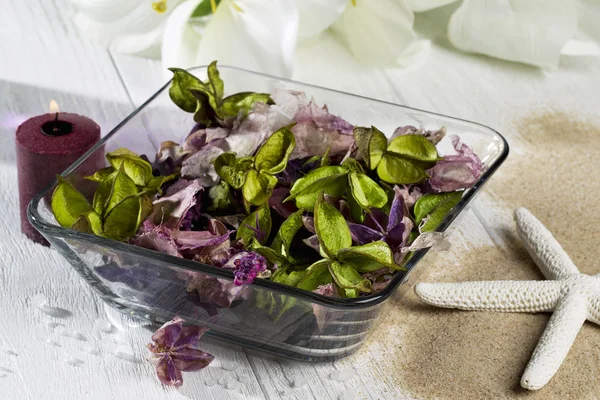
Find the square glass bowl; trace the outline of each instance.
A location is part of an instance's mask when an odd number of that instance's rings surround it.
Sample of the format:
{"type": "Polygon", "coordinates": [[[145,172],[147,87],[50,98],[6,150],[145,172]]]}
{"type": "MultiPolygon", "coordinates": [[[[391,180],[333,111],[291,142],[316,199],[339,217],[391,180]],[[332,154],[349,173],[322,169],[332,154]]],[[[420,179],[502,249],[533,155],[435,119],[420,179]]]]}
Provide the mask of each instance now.
{"type": "MultiPolygon", "coordinates": [[[[49,200],[55,183],[33,199],[28,208],[29,220],[72,265],[84,279],[108,304],[125,313],[163,324],[178,315],[189,323],[209,327],[209,335],[247,347],[291,358],[309,361],[337,359],[351,354],[363,344],[374,325],[384,304],[394,292],[408,288],[407,281],[428,250],[418,250],[407,264],[408,272],[396,274],[385,289],[375,294],[354,299],[331,298],[258,278],[251,285],[234,287],[232,273],[215,267],[157,252],[125,243],[63,228],[56,223],[49,206],[49,200]]],[[[218,66],[228,94],[244,91],[271,92],[278,89],[303,91],[321,105],[326,104],[330,112],[340,116],[355,125],[375,126],[390,136],[398,126],[409,125],[430,129],[446,127],[448,134],[456,134],[475,151],[487,167],[479,181],[463,195],[462,199],[439,226],[438,231],[445,231],[508,156],[508,144],[500,134],[483,125],[438,114],[230,67],[218,66]]],[[[168,140],[182,143],[194,125],[192,115],[180,110],[168,97],[169,82],[129,116],[62,174],[73,185],[91,198],[96,184],[82,178],[107,165],[104,154],[121,147],[146,155],[152,160],[161,142],[168,140]]],[[[196,67],[189,71],[202,79],[206,79],[206,67],[196,67]]],[[[451,147],[446,137],[438,146],[442,153],[451,147]]]]}

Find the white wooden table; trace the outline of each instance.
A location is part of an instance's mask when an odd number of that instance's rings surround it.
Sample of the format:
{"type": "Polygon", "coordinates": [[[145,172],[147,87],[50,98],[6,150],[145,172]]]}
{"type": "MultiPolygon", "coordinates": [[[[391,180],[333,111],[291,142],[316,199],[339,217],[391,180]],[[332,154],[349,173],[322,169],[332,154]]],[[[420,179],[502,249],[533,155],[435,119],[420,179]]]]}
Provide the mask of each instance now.
{"type": "MultiPolygon", "coordinates": [[[[340,362],[313,365],[266,358],[234,346],[207,341],[203,348],[217,357],[213,365],[200,372],[184,374],[184,385],[181,389],[167,388],[158,383],[152,366],[144,360],[151,331],[110,311],[56,251],[32,243],[19,233],[17,186],[14,145],[14,132],[19,123],[32,116],[45,112],[51,99],[56,99],[64,110],[86,115],[98,122],[105,133],[164,83],[163,74],[157,62],[112,53],[97,45],[79,37],[69,22],[70,9],[64,0],[15,0],[3,5],[0,14],[0,206],[0,372],[0,399],[177,399],[276,399],[282,397],[293,399],[332,399],[345,398],[378,399],[413,398],[409,387],[404,387],[397,375],[407,366],[402,345],[406,327],[404,317],[412,315],[404,299],[388,307],[389,318],[358,353],[340,362]],[[57,321],[86,335],[86,342],[60,336],[47,325],[47,316],[31,305],[31,295],[45,293],[51,305],[69,310],[73,315],[57,321]],[[118,358],[106,353],[103,342],[92,335],[94,320],[104,317],[114,323],[117,335],[133,349],[136,362],[118,358]],[[357,372],[352,379],[342,383],[330,378],[331,372],[353,366],[357,372]],[[218,384],[208,387],[205,382],[223,377],[231,381],[240,379],[246,382],[233,390],[218,384]],[[64,361],[74,356],[82,361],[76,367],[64,361]],[[294,381],[304,380],[308,383],[294,389],[294,381]],[[99,349],[100,355],[89,354],[89,348],[99,349]],[[47,339],[54,339],[59,346],[48,344],[47,339]]],[[[295,79],[302,81],[477,121],[495,128],[508,138],[513,154],[520,154],[524,140],[514,127],[515,118],[537,108],[549,106],[591,117],[598,114],[600,103],[600,59],[578,63],[567,60],[550,77],[534,68],[456,52],[450,49],[443,38],[436,39],[428,63],[417,68],[406,70],[368,70],[361,67],[331,36],[325,35],[319,48],[300,48],[295,63],[295,79]]],[[[452,238],[453,250],[443,257],[455,263],[461,254],[481,246],[509,248],[502,231],[510,228],[510,208],[490,194],[482,194],[458,224],[452,238]]],[[[446,263],[434,260],[435,254],[426,261],[438,268],[446,263]]],[[[536,320],[543,327],[544,318],[536,320]]]]}

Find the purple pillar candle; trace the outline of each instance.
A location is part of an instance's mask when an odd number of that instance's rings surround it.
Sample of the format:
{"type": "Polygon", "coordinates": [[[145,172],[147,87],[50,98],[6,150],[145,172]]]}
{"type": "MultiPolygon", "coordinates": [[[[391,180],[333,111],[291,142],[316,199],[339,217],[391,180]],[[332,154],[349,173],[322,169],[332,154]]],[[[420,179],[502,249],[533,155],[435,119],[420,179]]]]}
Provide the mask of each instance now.
{"type": "MultiPolygon", "coordinates": [[[[21,124],[17,130],[16,137],[16,145],[18,176],[21,226],[22,232],[33,241],[46,245],[48,244],[41,234],[29,223],[27,216],[27,208],[30,201],[36,194],[48,186],[55,178],[95,144],[100,138],[100,127],[92,120],[86,117],[70,113],[57,112],[34,117],[21,124]]],[[[88,168],[91,172],[103,166],[103,156],[90,158],[88,168]]]]}

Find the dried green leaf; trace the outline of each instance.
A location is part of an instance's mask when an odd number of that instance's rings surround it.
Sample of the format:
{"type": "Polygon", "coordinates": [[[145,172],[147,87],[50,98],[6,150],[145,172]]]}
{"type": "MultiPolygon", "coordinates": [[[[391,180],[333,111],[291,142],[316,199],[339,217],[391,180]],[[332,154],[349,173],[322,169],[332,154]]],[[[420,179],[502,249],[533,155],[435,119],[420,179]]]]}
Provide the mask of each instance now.
{"type": "Polygon", "coordinates": [[[240,205],[235,198],[231,189],[231,186],[226,182],[223,179],[219,184],[210,188],[208,194],[211,200],[210,205],[206,210],[213,212],[213,211],[235,213],[241,211],[240,205]]]}
{"type": "Polygon", "coordinates": [[[58,184],[53,193],[51,201],[51,205],[52,211],[58,223],[63,227],[68,228],[72,227],[80,216],[92,211],[92,208],[86,198],[66,180],[58,175],[58,184]]]}
{"type": "Polygon", "coordinates": [[[269,94],[263,93],[245,92],[241,92],[227,97],[222,100],[218,109],[218,115],[223,119],[237,116],[241,111],[245,117],[246,116],[254,103],[257,102],[269,104],[275,104],[269,94]]]}
{"type": "Polygon", "coordinates": [[[320,163],[320,167],[322,167],[329,166],[331,162],[330,156],[329,155],[332,147],[331,143],[322,157],[320,163]]]}
{"type": "Polygon", "coordinates": [[[373,125],[371,128],[359,127],[354,127],[354,133],[355,141],[358,147],[358,151],[360,156],[368,167],[373,170],[376,168],[385,152],[388,145],[386,136],[376,128],[373,125]]]}
{"type": "Polygon", "coordinates": [[[392,140],[387,148],[387,152],[392,152],[411,159],[428,162],[434,162],[438,160],[438,155],[436,147],[422,135],[407,134],[399,136],[392,140]]]}
{"type": "Polygon", "coordinates": [[[352,158],[347,158],[347,159],[343,161],[342,166],[346,168],[349,171],[363,173],[364,171],[363,167],[362,166],[356,159],[352,158]]]}
{"type": "Polygon", "coordinates": [[[421,182],[428,177],[423,168],[419,167],[413,160],[401,157],[389,153],[384,155],[377,167],[377,173],[380,179],[387,183],[396,184],[412,184],[421,182]]]}
{"type": "Polygon", "coordinates": [[[196,87],[200,85],[204,85],[198,78],[183,69],[177,68],[168,68],[174,74],[171,86],[169,90],[169,95],[171,99],[178,107],[187,112],[192,113],[196,112],[198,101],[189,90],[192,87],[196,87]]]}
{"type": "Polygon", "coordinates": [[[220,79],[220,74],[217,68],[217,61],[213,61],[207,68],[208,80],[208,84],[212,90],[212,92],[216,100],[217,104],[219,104],[223,98],[224,92],[224,84],[221,78],[220,79]]]}
{"type": "Polygon", "coordinates": [[[426,221],[420,226],[420,231],[423,232],[432,231],[436,229],[450,211],[462,199],[462,192],[450,192],[452,193],[429,194],[422,197],[415,203],[414,211],[417,224],[421,223],[427,215],[426,221]]]}
{"type": "Polygon", "coordinates": [[[327,259],[323,259],[314,263],[309,267],[307,269],[305,273],[297,284],[297,287],[308,291],[312,291],[318,288],[319,286],[327,284],[332,282],[332,278],[329,270],[332,260],[327,259]]]}
{"type": "Polygon", "coordinates": [[[241,239],[246,244],[251,243],[254,237],[260,244],[264,245],[270,233],[272,221],[271,220],[270,209],[265,205],[263,205],[247,216],[241,223],[236,234],[236,239],[241,239]]]}
{"type": "Polygon", "coordinates": [[[329,265],[329,270],[333,279],[338,286],[343,289],[355,289],[361,292],[367,293],[371,292],[372,286],[371,282],[367,279],[363,278],[353,266],[335,261],[329,265]]]}
{"type": "Polygon", "coordinates": [[[379,185],[364,173],[350,172],[348,177],[352,196],[361,207],[365,209],[374,208],[381,208],[385,206],[388,200],[387,194],[385,192],[379,185]]]}
{"type": "Polygon", "coordinates": [[[290,191],[290,195],[285,201],[294,199],[297,207],[312,211],[316,202],[318,196],[323,193],[336,197],[341,197],[345,193],[347,185],[347,169],[340,166],[327,166],[313,170],[303,177],[297,180],[290,191]]]}
{"type": "Polygon", "coordinates": [[[330,258],[335,258],[337,253],[342,249],[352,247],[352,241],[351,233],[346,221],[341,213],[332,205],[325,201],[322,193],[318,198],[314,210],[314,221],[315,229],[322,251],[330,258]]]}
{"type": "Polygon", "coordinates": [[[92,180],[92,181],[101,182],[108,178],[111,174],[115,172],[115,170],[112,166],[108,166],[110,167],[103,168],[95,172],[94,174],[90,176],[86,176],[85,179],[92,180]]]}
{"type": "Polygon", "coordinates": [[[141,209],[141,202],[142,200],[140,196],[135,195],[124,199],[110,210],[104,219],[103,224],[103,236],[118,240],[124,240],[136,234],[139,225],[139,221],[141,209]]]}
{"type": "MultiPolygon", "coordinates": [[[[277,264],[280,268],[275,272],[282,270],[281,266],[282,267],[286,266],[289,263],[286,257],[270,247],[262,246],[254,237],[251,243],[248,247],[249,249],[258,253],[265,257],[269,263],[273,265],[277,264]]],[[[275,275],[271,276],[271,280],[275,281],[275,275]]],[[[282,273],[281,271],[279,275],[282,273]]]]}
{"type": "Polygon", "coordinates": [[[247,174],[246,179],[242,188],[242,193],[244,200],[253,205],[259,206],[266,203],[271,196],[274,188],[278,181],[276,177],[267,173],[259,172],[254,169],[250,169],[247,174]]]}
{"type": "Polygon", "coordinates": [[[253,162],[251,157],[246,157],[239,159],[236,158],[235,153],[227,152],[218,156],[214,161],[215,170],[221,178],[235,189],[240,189],[244,184],[248,172],[252,167],[253,162]]]}
{"type": "Polygon", "coordinates": [[[100,184],[95,194],[93,202],[93,207],[96,212],[104,218],[106,217],[113,208],[127,198],[138,194],[138,188],[134,182],[124,171],[123,167],[122,167],[100,184]]]}
{"type": "Polygon", "coordinates": [[[370,272],[385,267],[394,267],[393,254],[388,244],[382,241],[376,241],[360,246],[356,246],[341,250],[337,256],[338,260],[345,264],[348,264],[352,266],[358,271],[362,273],[370,272]]]}
{"type": "Polygon", "coordinates": [[[153,177],[152,166],[146,161],[136,154],[125,148],[120,148],[113,152],[107,154],[106,156],[109,162],[115,170],[122,168],[129,178],[130,177],[137,186],[145,186],[148,181],[153,177]]]}
{"type": "Polygon", "coordinates": [[[287,258],[289,255],[289,249],[296,234],[303,226],[303,219],[302,217],[304,210],[300,209],[289,216],[287,218],[282,224],[270,247],[278,253],[287,258]]]}
{"type": "Polygon", "coordinates": [[[295,147],[295,136],[288,127],[283,127],[271,135],[264,144],[258,151],[255,157],[255,164],[257,171],[266,172],[272,175],[282,172],[286,167],[290,155],[295,147]]]}

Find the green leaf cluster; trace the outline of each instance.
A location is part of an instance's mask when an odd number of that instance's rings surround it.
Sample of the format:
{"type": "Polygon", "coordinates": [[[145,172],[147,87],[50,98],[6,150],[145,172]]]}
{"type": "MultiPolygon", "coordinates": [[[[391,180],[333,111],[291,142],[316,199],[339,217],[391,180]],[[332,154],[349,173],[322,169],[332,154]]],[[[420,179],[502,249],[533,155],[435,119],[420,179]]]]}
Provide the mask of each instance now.
{"type": "Polygon", "coordinates": [[[267,203],[278,181],[275,175],[283,171],[286,167],[290,155],[296,144],[294,135],[288,127],[283,127],[271,135],[254,156],[236,158],[235,153],[227,152],[216,158],[214,162],[215,170],[222,180],[235,189],[241,189],[243,197],[248,209],[250,205],[259,206],[267,203]]]}
{"type": "Polygon", "coordinates": [[[182,68],[168,68],[174,74],[169,93],[171,100],[184,111],[194,114],[194,121],[210,126],[218,120],[224,120],[231,117],[235,117],[241,112],[246,116],[255,102],[260,102],[268,104],[275,104],[268,93],[242,92],[224,97],[224,84],[217,68],[217,62],[213,61],[208,67],[208,80],[204,82],[182,68]]]}
{"type": "Polygon", "coordinates": [[[111,166],[102,169],[85,178],[98,182],[98,186],[91,205],[82,193],[81,193],[62,177],[58,177],[59,182],[52,196],[51,207],[57,221],[61,226],[118,240],[125,240],[135,234],[143,220],[153,211],[153,204],[150,196],[161,191],[160,187],[167,181],[173,179],[176,175],[153,177],[151,165],[136,154],[126,149],[119,149],[106,155],[111,166]]]}
{"type": "Polygon", "coordinates": [[[347,158],[341,166],[331,165],[325,165],[310,172],[295,182],[286,201],[294,200],[297,207],[312,211],[320,194],[324,193],[336,197],[342,197],[346,192],[348,201],[357,221],[362,220],[362,210],[367,210],[371,208],[382,208],[388,203],[388,195],[378,184],[365,173],[359,162],[351,158],[347,158]]]}
{"type": "Polygon", "coordinates": [[[370,281],[360,274],[386,267],[394,269],[402,269],[394,263],[392,251],[384,241],[377,241],[360,246],[352,246],[352,237],[346,221],[340,212],[333,206],[324,200],[322,192],[318,197],[314,209],[314,216],[315,228],[320,247],[320,253],[324,258],[310,265],[296,286],[299,288],[311,291],[322,285],[334,282],[344,297],[356,297],[361,293],[370,293],[372,289],[370,281]]]}
{"type": "Polygon", "coordinates": [[[371,128],[359,127],[354,128],[354,135],[360,156],[370,170],[376,170],[378,176],[382,181],[392,184],[413,184],[421,182],[429,177],[425,170],[433,167],[439,159],[436,147],[422,135],[412,134],[403,135],[395,138],[389,144],[384,134],[373,126],[371,128]]]}
{"type": "Polygon", "coordinates": [[[435,230],[440,224],[452,208],[456,206],[462,197],[462,192],[460,191],[455,192],[432,194],[428,194],[423,196],[416,202],[414,207],[415,221],[419,227],[421,232],[426,232],[435,230]]]}

